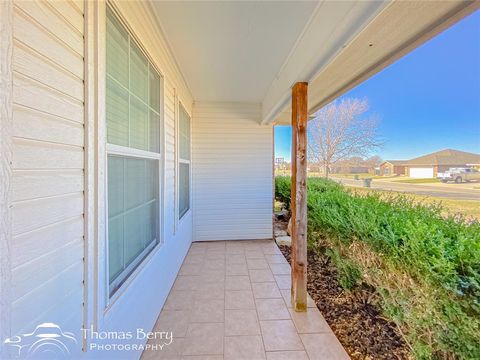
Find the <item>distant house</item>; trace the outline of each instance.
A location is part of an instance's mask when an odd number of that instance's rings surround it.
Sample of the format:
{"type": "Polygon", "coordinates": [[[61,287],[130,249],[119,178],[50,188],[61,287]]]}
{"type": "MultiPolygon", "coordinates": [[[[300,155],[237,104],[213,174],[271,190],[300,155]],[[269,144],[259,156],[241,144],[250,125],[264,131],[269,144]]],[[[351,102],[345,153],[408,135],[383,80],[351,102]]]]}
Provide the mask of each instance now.
{"type": "Polygon", "coordinates": [[[476,164],[480,163],[480,154],[472,153],[449,149],[439,151],[409,160],[405,163],[406,167],[406,175],[413,178],[432,178],[436,177],[438,172],[442,172],[454,167],[461,167],[470,166],[467,164],[476,164]]]}
{"type": "Polygon", "coordinates": [[[368,173],[370,169],[369,167],[365,166],[351,166],[346,165],[342,166],[336,166],[332,167],[331,171],[332,173],[343,174],[359,174],[368,173]]]}
{"type": "Polygon", "coordinates": [[[406,160],[386,160],[380,164],[380,175],[385,176],[401,175],[405,175],[405,166],[406,160]]]}

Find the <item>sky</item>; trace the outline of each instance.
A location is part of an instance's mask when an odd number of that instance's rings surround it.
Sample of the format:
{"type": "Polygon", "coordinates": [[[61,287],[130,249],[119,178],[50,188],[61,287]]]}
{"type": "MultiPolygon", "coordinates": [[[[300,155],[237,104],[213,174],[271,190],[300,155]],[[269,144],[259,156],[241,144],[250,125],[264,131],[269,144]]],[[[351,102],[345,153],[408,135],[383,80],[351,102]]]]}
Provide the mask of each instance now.
{"type": "MultiPolygon", "coordinates": [[[[375,153],[384,159],[409,159],[447,148],[480,153],[480,10],[448,29],[342,96],[349,97],[367,98],[370,105],[370,114],[374,114],[380,118],[378,132],[384,143],[383,147],[375,153]]],[[[290,162],[291,130],[290,126],[276,126],[275,131],[275,155],[290,162]]]]}

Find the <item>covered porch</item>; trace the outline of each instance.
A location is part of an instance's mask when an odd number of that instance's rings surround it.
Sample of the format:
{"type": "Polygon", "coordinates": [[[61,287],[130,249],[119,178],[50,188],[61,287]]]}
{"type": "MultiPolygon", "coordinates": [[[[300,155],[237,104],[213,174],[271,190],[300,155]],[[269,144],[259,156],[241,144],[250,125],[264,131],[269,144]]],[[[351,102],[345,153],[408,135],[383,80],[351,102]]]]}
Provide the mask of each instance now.
{"type": "MultiPolygon", "coordinates": [[[[31,333],[40,324],[55,324],[77,337],[69,353],[74,359],[208,359],[344,359],[348,356],[306,292],[306,211],[307,121],[316,111],[478,8],[478,1],[257,1],[193,2],[168,1],[3,1],[0,6],[2,48],[0,141],[2,185],[0,189],[1,310],[0,339],[31,333]],[[280,124],[292,125],[292,265],[291,269],[273,240],[273,126],[280,124]],[[126,351],[99,352],[91,345],[104,344],[83,334],[85,329],[107,333],[134,333],[139,329],[172,332],[173,341],[143,353],[139,347],[126,351]]],[[[0,358],[9,350],[1,346],[0,358]]]]}
{"type": "Polygon", "coordinates": [[[290,266],[273,240],[245,240],[236,242],[228,241],[202,242],[193,243],[185,259],[153,331],[172,331],[174,339],[172,343],[163,347],[162,352],[155,348],[156,344],[163,345],[163,340],[150,340],[149,344],[152,348],[144,351],[141,359],[188,359],[193,358],[218,359],[321,360],[337,360],[349,358],[347,354],[320,313],[312,299],[308,295],[307,312],[297,312],[292,309],[291,292],[291,275],[290,266]]]}

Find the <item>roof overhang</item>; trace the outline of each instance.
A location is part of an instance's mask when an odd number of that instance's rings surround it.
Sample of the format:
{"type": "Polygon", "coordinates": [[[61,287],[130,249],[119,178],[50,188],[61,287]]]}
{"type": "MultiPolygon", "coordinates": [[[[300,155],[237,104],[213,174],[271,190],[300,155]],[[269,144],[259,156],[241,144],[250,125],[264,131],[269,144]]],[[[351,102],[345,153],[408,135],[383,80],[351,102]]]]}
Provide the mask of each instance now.
{"type": "Polygon", "coordinates": [[[195,101],[222,102],[246,102],[258,104],[262,109],[262,124],[291,124],[290,106],[291,88],[295,82],[305,81],[309,83],[309,111],[311,115],[320,108],[398,59],[479,7],[480,2],[456,0],[450,1],[399,0],[390,2],[373,0],[365,1],[321,1],[245,2],[241,1],[203,2],[152,1],[151,6],[178,66],[195,101]]]}
{"type": "MultiPolygon", "coordinates": [[[[292,78],[284,77],[277,80],[279,84],[268,93],[263,103],[263,123],[290,124],[291,120],[289,87],[296,81],[309,81],[309,92],[308,105],[311,116],[322,107],[383,69],[466,16],[472,13],[480,7],[480,2],[470,1],[418,1],[392,1],[385,7],[347,44],[327,63],[318,58],[318,70],[313,76],[292,78]]],[[[315,28],[308,31],[316,32],[315,28]]]]}

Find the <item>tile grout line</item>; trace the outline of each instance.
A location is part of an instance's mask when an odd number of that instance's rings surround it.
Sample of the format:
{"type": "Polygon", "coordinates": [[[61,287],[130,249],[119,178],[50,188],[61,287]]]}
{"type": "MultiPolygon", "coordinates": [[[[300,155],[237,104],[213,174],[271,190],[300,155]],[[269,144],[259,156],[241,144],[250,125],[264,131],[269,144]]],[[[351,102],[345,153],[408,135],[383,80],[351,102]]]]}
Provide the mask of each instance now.
{"type": "MultiPolygon", "coordinates": [[[[255,309],[257,319],[260,332],[260,336],[261,338],[264,351],[265,359],[267,359],[267,352],[263,335],[263,333],[260,322],[258,311],[257,302],[255,296],[256,295],[253,295],[254,299],[255,309]]],[[[263,249],[261,249],[262,254],[264,261],[266,261],[265,254],[263,253],[263,249]]],[[[250,284],[252,288],[252,295],[253,293],[253,287],[251,282],[250,284]]]]}

